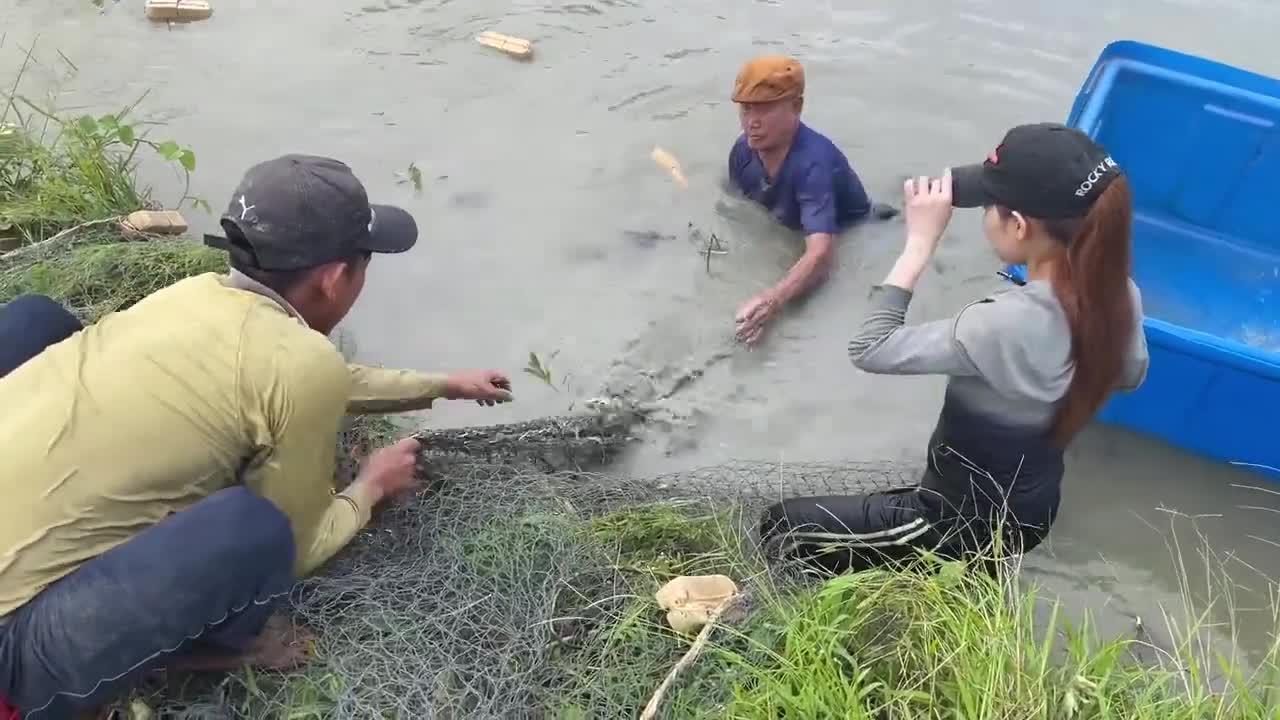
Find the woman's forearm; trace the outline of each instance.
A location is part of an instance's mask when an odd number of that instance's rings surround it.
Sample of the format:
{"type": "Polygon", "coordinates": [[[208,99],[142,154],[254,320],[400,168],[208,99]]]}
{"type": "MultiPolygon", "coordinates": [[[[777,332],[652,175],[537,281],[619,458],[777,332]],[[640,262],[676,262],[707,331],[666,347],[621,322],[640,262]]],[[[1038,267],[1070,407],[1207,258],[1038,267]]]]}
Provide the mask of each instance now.
{"type": "Polygon", "coordinates": [[[886,277],[882,284],[895,286],[909,291],[913,291],[930,260],[932,253],[917,249],[912,241],[908,240],[906,246],[886,277]]]}

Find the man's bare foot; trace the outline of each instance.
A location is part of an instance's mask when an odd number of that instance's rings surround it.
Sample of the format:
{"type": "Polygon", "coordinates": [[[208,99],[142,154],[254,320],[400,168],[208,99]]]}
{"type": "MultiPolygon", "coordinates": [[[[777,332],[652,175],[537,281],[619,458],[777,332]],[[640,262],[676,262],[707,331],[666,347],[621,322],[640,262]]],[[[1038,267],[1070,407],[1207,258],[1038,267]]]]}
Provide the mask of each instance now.
{"type": "Polygon", "coordinates": [[[256,668],[269,669],[289,669],[302,665],[307,661],[310,650],[316,639],[316,635],[303,626],[294,625],[290,618],[277,614],[271,617],[249,652],[247,662],[256,668]]]}
{"type": "Polygon", "coordinates": [[[305,663],[311,646],[317,636],[305,628],[294,625],[288,617],[277,614],[270,617],[261,633],[246,652],[237,654],[223,653],[203,653],[176,658],[167,665],[165,669],[187,672],[219,672],[234,671],[245,665],[260,669],[287,670],[295,668],[305,663]]]}

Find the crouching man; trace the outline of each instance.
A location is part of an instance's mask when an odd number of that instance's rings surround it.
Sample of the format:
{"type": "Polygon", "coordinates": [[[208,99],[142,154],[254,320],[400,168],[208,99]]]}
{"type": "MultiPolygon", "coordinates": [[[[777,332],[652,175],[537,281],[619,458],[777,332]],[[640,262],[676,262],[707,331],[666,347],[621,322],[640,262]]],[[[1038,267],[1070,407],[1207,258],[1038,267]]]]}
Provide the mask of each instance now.
{"type": "Polygon", "coordinates": [[[114,700],[146,672],[161,667],[197,669],[292,666],[303,658],[303,642],[276,608],[297,578],[313,571],[353,538],[379,502],[412,486],[417,442],[410,438],[372,454],[351,486],[334,494],[335,440],[343,414],[427,409],[437,397],[492,403],[511,400],[509,380],[497,371],[471,371],[447,375],[349,365],[326,337],[358,299],[373,253],[405,253],[417,242],[416,221],[401,208],[369,204],[365,190],[347,166],[333,159],[294,155],[263,162],[248,171],[221,221],[225,235],[208,240],[229,252],[231,272],[187,278],[85,328],[45,297],[27,296],[0,309],[0,346],[7,350],[0,390],[0,716],[6,703],[24,718],[70,718],[114,700]]]}

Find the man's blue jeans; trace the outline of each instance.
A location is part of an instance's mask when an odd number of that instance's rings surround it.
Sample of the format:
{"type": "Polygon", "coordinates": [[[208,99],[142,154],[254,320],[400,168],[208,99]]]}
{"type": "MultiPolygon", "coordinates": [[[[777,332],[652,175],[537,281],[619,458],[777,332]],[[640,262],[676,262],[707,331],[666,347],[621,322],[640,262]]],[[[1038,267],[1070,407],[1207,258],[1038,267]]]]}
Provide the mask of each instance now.
{"type": "Polygon", "coordinates": [[[69,337],[83,328],[78,319],[55,301],[42,295],[22,295],[0,307],[0,379],[51,345],[69,337]]]}
{"type": "MultiPolygon", "coordinates": [[[[26,604],[0,620],[0,696],[27,718],[67,718],[116,698],[144,674],[171,658],[195,651],[243,652],[262,630],[275,605],[290,591],[295,550],[289,521],[272,503],[237,485],[218,492],[170,516],[87,563],[43,590],[26,604]]],[[[16,366],[79,329],[79,323],[51,300],[27,295],[0,308],[0,346],[4,363],[16,366]],[[11,350],[16,346],[28,350],[26,358],[11,350]]]]}

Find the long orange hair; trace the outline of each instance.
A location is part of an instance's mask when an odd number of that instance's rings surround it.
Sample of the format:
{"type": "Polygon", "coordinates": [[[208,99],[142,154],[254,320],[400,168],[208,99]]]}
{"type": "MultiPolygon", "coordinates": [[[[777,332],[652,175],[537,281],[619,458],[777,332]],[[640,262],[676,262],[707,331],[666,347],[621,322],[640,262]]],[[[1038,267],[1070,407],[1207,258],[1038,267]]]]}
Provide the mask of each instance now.
{"type": "MultiPolygon", "coordinates": [[[[1072,338],[1073,377],[1066,393],[1059,403],[1052,427],[1053,441],[1063,449],[1098,410],[1118,383],[1135,327],[1133,302],[1128,285],[1131,269],[1132,196],[1126,177],[1114,178],[1086,215],[1080,218],[1036,220],[1062,248],[1062,256],[1052,269],[1051,284],[1068,320],[1072,338]]],[[[1001,214],[1007,216],[1008,210],[1000,207],[1001,214]]]]}

